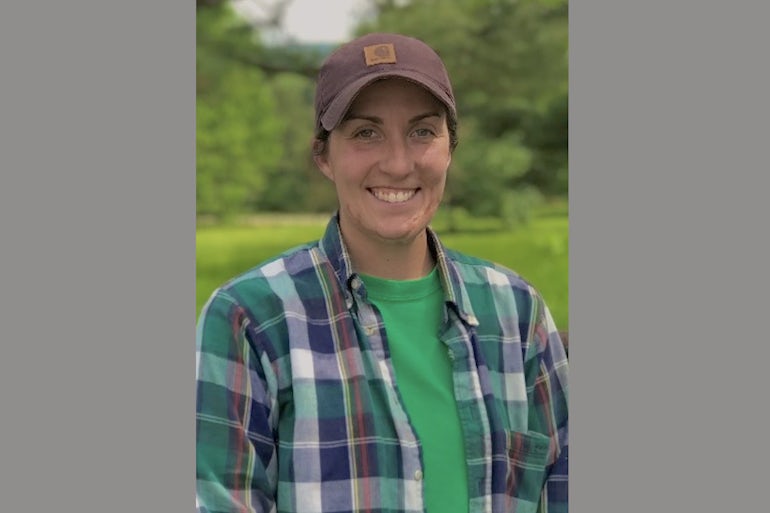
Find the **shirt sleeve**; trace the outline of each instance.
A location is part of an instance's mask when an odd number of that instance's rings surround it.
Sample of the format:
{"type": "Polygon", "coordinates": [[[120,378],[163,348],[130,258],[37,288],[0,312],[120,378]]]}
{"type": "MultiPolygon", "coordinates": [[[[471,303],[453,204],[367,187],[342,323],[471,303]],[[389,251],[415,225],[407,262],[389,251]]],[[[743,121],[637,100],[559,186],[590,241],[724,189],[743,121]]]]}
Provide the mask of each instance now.
{"type": "Polygon", "coordinates": [[[271,412],[277,411],[269,385],[271,378],[269,362],[261,362],[261,356],[252,343],[254,327],[247,314],[232,297],[218,290],[209,300],[199,318],[196,335],[197,356],[196,369],[196,504],[198,513],[266,513],[275,511],[276,461],[276,445],[273,433],[271,412]]]}
{"type": "Polygon", "coordinates": [[[530,343],[526,351],[525,364],[529,410],[529,429],[546,435],[550,440],[549,454],[545,471],[545,480],[541,494],[538,513],[566,513],[568,509],[568,389],[567,384],[568,364],[566,352],[550,313],[542,299],[538,295],[536,303],[536,310],[530,332],[530,343]]]}

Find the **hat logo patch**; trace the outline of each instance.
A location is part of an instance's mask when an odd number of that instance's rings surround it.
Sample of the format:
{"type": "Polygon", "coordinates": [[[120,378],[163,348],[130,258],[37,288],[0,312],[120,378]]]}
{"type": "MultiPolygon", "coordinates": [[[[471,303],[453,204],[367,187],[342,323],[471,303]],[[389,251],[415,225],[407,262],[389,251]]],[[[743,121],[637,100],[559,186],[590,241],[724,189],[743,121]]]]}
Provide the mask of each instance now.
{"type": "Polygon", "coordinates": [[[394,45],[391,42],[386,44],[382,44],[372,45],[364,47],[364,52],[366,64],[368,66],[385,63],[397,63],[394,45]]]}

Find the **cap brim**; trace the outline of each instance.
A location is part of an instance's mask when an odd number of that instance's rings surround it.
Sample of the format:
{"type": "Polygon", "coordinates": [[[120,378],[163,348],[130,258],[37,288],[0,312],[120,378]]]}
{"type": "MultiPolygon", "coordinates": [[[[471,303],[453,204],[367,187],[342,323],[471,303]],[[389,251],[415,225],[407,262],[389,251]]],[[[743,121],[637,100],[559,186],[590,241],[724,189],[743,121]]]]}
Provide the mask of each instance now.
{"type": "Polygon", "coordinates": [[[368,74],[352,82],[340,91],[320,118],[320,122],[324,129],[331,131],[339,125],[351,104],[363,88],[378,80],[386,78],[403,78],[423,87],[445,105],[452,116],[456,116],[453,99],[441,87],[429,77],[417,71],[401,70],[383,70],[375,73],[368,74]]]}

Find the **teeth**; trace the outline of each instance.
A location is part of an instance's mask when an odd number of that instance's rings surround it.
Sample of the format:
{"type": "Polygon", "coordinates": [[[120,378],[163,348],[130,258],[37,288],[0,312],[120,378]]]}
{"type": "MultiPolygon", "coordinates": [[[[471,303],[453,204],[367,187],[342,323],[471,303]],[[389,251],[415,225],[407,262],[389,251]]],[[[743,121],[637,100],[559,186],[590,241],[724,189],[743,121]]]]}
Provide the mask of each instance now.
{"type": "Polygon", "coordinates": [[[373,194],[379,199],[391,203],[397,203],[404,202],[408,200],[416,194],[416,190],[404,191],[400,191],[396,192],[392,191],[372,190],[373,194]]]}

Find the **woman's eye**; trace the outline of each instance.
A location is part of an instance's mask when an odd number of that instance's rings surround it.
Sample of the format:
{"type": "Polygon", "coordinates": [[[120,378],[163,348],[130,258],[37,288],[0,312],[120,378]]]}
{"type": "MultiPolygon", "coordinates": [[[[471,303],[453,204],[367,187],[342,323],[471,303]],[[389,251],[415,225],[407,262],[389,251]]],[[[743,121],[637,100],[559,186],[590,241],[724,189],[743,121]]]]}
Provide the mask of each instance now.
{"type": "Polygon", "coordinates": [[[416,136],[421,137],[428,137],[433,135],[433,131],[431,129],[425,128],[419,128],[414,131],[414,132],[416,136]]]}
{"type": "Polygon", "coordinates": [[[374,129],[365,128],[360,130],[359,130],[354,134],[356,138],[368,139],[372,138],[375,134],[374,129]]]}

